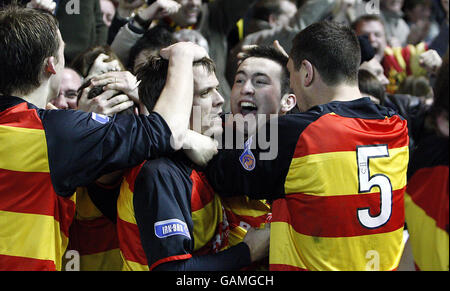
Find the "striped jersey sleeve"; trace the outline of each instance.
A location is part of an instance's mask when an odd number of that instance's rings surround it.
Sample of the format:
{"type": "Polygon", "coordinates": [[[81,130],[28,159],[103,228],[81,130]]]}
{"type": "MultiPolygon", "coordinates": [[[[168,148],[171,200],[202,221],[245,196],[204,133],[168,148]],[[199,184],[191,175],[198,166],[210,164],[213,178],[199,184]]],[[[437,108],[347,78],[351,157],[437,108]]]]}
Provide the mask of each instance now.
{"type": "Polygon", "coordinates": [[[148,116],[122,115],[117,115],[111,118],[97,114],[71,110],[38,110],[46,134],[50,171],[54,187],[58,194],[64,196],[71,195],[76,187],[85,186],[103,174],[110,173],[116,170],[132,167],[149,158],[156,158],[165,153],[174,152],[170,145],[170,138],[171,132],[167,125],[160,115],[153,113],[148,116]]]}

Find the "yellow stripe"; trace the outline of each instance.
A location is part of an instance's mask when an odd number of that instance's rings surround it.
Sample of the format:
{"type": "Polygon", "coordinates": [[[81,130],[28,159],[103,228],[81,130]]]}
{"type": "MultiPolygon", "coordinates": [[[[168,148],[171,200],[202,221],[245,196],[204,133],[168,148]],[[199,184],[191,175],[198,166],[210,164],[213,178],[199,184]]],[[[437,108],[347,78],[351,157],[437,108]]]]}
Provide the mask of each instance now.
{"type": "MultiPolygon", "coordinates": [[[[353,195],[358,193],[358,172],[356,156],[356,152],[346,151],[348,152],[334,152],[310,155],[293,159],[285,183],[285,190],[287,194],[292,193],[301,193],[313,195],[329,196],[344,195],[353,195]]],[[[372,158],[369,163],[371,176],[382,173],[389,177],[393,190],[402,189],[406,184],[406,173],[408,161],[408,147],[389,149],[389,157],[383,158],[372,158]]],[[[378,187],[373,187],[369,193],[375,193],[380,191],[378,187]]]]}
{"type": "Polygon", "coordinates": [[[18,213],[6,211],[0,211],[0,254],[14,256],[54,261],[57,270],[61,270],[61,260],[67,246],[68,240],[66,236],[60,232],[59,224],[52,216],[33,214],[18,213]]]}
{"type": "Polygon", "coordinates": [[[81,220],[92,220],[100,217],[103,216],[102,212],[98,209],[92,201],[89,195],[86,187],[78,187],[76,191],[76,219],[81,220]]]}
{"type": "Polygon", "coordinates": [[[265,203],[265,200],[256,200],[250,199],[246,196],[238,196],[232,197],[222,198],[223,204],[225,209],[229,210],[235,214],[239,216],[259,217],[265,215],[271,211],[270,206],[265,203]]]}
{"type": "Polygon", "coordinates": [[[302,235],[294,231],[287,223],[281,222],[274,222],[271,224],[270,257],[270,264],[283,264],[309,270],[346,270],[350,271],[365,270],[391,270],[397,268],[403,251],[403,228],[387,233],[377,234],[364,236],[332,238],[328,237],[315,237],[302,235]]]}
{"type": "Polygon", "coordinates": [[[221,202],[218,196],[214,194],[214,199],[209,203],[202,208],[192,213],[192,217],[194,228],[194,251],[198,250],[208,243],[214,237],[218,224],[223,221],[223,214],[221,202]]]}
{"type": "Polygon", "coordinates": [[[449,236],[447,232],[436,226],[436,221],[427,215],[424,210],[414,203],[409,194],[405,193],[405,219],[407,224],[415,262],[422,271],[449,271],[449,236]]]}
{"type": "Polygon", "coordinates": [[[234,246],[242,242],[247,232],[248,231],[239,226],[237,226],[230,230],[228,238],[229,242],[229,247],[234,246]]]}
{"type": "Polygon", "coordinates": [[[404,71],[405,70],[407,65],[403,57],[402,52],[403,47],[395,47],[397,48],[393,48],[394,55],[398,63],[404,71]]]}
{"type": "Polygon", "coordinates": [[[80,257],[80,271],[121,271],[123,267],[123,261],[119,249],[115,249],[107,251],[88,255],[84,255],[80,257]]]}
{"type": "Polygon", "coordinates": [[[422,42],[415,46],[411,45],[408,45],[413,48],[411,51],[409,65],[411,72],[412,75],[417,76],[426,76],[427,72],[420,64],[420,55],[424,52],[426,51],[425,42],[422,42]]]}
{"type": "Polygon", "coordinates": [[[128,182],[124,178],[121,187],[120,194],[118,198],[117,205],[118,217],[122,220],[133,224],[137,224],[136,221],[134,214],[133,198],[133,194],[130,189],[129,186],[128,182]]]}
{"type": "Polygon", "coordinates": [[[5,126],[0,125],[0,156],[2,157],[0,160],[0,169],[4,169],[13,171],[28,172],[43,172],[48,173],[49,171],[47,147],[44,130],[21,128],[5,126]]]}
{"type": "Polygon", "coordinates": [[[239,40],[243,40],[244,36],[244,21],[245,20],[241,19],[236,23],[236,25],[238,29],[239,40]]]}
{"type": "Polygon", "coordinates": [[[122,260],[123,260],[123,266],[122,271],[149,271],[149,267],[146,265],[142,265],[136,262],[125,260],[123,256],[122,252],[120,252],[122,260]]]}

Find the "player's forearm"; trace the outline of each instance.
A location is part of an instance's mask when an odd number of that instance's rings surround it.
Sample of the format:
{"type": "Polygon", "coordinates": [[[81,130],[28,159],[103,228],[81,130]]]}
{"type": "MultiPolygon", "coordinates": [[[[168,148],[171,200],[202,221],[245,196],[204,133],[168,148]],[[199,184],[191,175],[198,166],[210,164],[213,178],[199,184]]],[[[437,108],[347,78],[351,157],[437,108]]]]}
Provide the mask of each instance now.
{"type": "Polygon", "coordinates": [[[192,67],[193,59],[188,57],[178,56],[170,57],[168,73],[166,84],[157,103],[154,108],[154,111],[159,113],[167,123],[172,132],[173,141],[172,145],[176,151],[181,148],[187,131],[191,112],[193,96],[193,78],[192,67]]]}

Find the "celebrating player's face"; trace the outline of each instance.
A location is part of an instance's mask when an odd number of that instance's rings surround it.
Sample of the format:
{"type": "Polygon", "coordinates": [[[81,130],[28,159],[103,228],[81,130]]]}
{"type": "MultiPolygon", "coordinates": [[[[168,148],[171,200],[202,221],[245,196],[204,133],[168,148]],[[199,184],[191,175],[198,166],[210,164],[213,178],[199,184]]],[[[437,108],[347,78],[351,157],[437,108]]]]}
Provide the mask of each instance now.
{"type": "Polygon", "coordinates": [[[219,83],[215,74],[210,72],[201,65],[196,65],[193,70],[194,76],[194,87],[193,110],[191,116],[191,128],[193,130],[209,136],[220,135],[222,132],[222,124],[220,116],[222,112],[222,107],[224,100],[218,91],[219,83]]]}
{"type": "Polygon", "coordinates": [[[274,61],[268,59],[251,57],[245,60],[239,67],[235,79],[231,95],[231,110],[233,114],[240,114],[244,115],[251,114],[279,114],[281,106],[281,89],[282,67],[274,61]]]}

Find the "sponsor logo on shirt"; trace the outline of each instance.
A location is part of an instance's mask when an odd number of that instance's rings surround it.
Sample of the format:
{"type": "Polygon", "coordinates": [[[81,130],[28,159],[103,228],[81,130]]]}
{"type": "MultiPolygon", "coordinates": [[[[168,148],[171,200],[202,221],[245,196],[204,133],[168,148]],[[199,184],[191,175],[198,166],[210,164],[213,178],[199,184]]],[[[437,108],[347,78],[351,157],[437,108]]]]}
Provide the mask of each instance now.
{"type": "Polygon", "coordinates": [[[251,137],[246,141],[244,151],[241,155],[239,159],[241,164],[244,168],[244,169],[248,171],[252,171],[255,167],[255,158],[250,148],[251,146],[253,137],[251,137]]]}
{"type": "Polygon", "coordinates": [[[178,219],[170,219],[168,220],[160,221],[155,223],[154,227],[155,231],[155,235],[159,238],[163,238],[175,235],[183,235],[191,239],[188,228],[186,223],[178,219]]]}
{"type": "Polygon", "coordinates": [[[96,121],[102,124],[105,124],[109,122],[110,120],[108,116],[100,114],[94,113],[92,113],[91,118],[96,121]]]}

